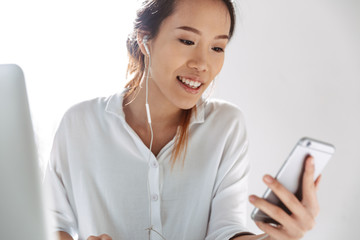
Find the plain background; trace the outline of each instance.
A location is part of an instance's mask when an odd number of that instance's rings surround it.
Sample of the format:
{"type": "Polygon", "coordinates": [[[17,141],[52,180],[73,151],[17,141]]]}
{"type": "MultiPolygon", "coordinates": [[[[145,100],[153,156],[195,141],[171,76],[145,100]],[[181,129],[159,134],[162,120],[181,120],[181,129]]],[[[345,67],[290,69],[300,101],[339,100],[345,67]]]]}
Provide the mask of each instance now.
{"type": "MultiPolygon", "coordinates": [[[[241,15],[236,35],[231,44],[232,51],[228,51],[227,60],[222,73],[216,81],[215,95],[235,103],[245,112],[250,140],[249,156],[252,164],[252,172],[250,178],[250,192],[261,196],[266,188],[262,181],[262,176],[266,173],[275,174],[299,138],[306,136],[330,142],[336,146],[337,151],[325,169],[318,194],[320,205],[320,212],[315,229],[308,233],[304,239],[353,239],[357,235],[360,211],[358,206],[360,195],[360,124],[360,1],[282,1],[240,1],[241,15]]],[[[256,227],[249,217],[250,230],[257,231],[256,227]]],[[[249,204],[249,213],[254,209],[249,204]]]]}
{"type": "MultiPolygon", "coordinates": [[[[336,146],[337,152],[325,170],[318,195],[321,209],[315,229],[308,233],[304,239],[350,239],[357,235],[357,225],[360,211],[357,203],[360,198],[360,154],[359,150],[360,120],[360,2],[355,0],[299,1],[238,0],[238,20],[235,35],[226,51],[226,60],[222,73],[216,78],[213,96],[233,102],[243,110],[246,118],[250,142],[249,156],[251,160],[252,170],[250,177],[249,193],[262,195],[266,188],[261,179],[265,173],[275,174],[299,138],[306,136],[330,142],[336,146]]],[[[126,1],[126,7],[122,1],[68,0],[59,1],[51,0],[6,0],[0,2],[0,63],[18,63],[25,73],[40,157],[40,167],[45,167],[54,133],[64,111],[75,103],[90,98],[112,94],[124,86],[126,62],[125,37],[129,30],[135,1],[126,1]]],[[[249,228],[255,232],[260,232],[250,219],[250,213],[253,208],[249,203],[249,228]]]]}

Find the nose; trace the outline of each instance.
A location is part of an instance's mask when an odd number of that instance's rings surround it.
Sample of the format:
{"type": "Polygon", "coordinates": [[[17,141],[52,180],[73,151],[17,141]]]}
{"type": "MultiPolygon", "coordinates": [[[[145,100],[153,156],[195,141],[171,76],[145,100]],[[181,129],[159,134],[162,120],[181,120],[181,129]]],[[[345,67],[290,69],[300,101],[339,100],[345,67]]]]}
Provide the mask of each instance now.
{"type": "Polygon", "coordinates": [[[188,63],[188,66],[191,68],[196,70],[200,72],[205,72],[209,70],[207,51],[207,50],[199,48],[195,50],[194,53],[188,63]]]}

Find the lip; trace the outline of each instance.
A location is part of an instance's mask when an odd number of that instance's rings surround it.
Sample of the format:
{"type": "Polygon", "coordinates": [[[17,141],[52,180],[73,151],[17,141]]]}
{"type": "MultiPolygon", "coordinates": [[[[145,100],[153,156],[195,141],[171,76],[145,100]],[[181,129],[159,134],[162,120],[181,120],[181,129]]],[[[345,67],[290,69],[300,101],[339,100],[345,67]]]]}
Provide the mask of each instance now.
{"type": "Polygon", "coordinates": [[[199,76],[189,75],[178,75],[179,77],[188,79],[192,81],[196,81],[201,83],[202,84],[206,83],[202,80],[201,79],[199,76]]]}
{"type": "Polygon", "coordinates": [[[183,78],[186,78],[193,81],[197,81],[201,83],[201,85],[196,89],[191,88],[186,85],[183,83],[176,77],[176,79],[179,85],[187,92],[191,94],[198,94],[201,90],[204,84],[205,83],[201,82],[199,77],[187,77],[179,75],[177,75],[183,78]]]}

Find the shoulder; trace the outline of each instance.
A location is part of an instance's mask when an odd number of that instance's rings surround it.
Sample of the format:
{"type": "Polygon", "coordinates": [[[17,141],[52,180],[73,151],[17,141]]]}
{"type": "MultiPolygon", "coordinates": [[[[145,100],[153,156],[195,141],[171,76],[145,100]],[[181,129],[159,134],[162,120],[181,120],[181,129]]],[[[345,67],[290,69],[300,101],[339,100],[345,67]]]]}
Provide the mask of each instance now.
{"type": "Polygon", "coordinates": [[[113,96],[112,94],[111,96],[105,97],[99,97],[80,102],[72,106],[68,109],[64,115],[65,118],[70,118],[87,116],[96,115],[100,115],[104,113],[107,105],[110,100],[113,96]]]}
{"type": "Polygon", "coordinates": [[[65,113],[62,120],[62,125],[67,125],[82,124],[82,125],[93,122],[96,122],[103,118],[105,114],[105,110],[107,103],[111,97],[111,96],[107,97],[99,97],[80,102],[70,107],[65,113]]]}
{"type": "Polygon", "coordinates": [[[197,116],[204,119],[200,124],[195,125],[194,128],[198,130],[202,129],[202,134],[209,134],[216,137],[219,141],[217,142],[223,141],[224,143],[229,141],[238,142],[242,142],[246,140],[247,136],[246,121],[243,113],[238,106],[232,103],[223,100],[215,99],[207,99],[204,103],[203,107],[198,108],[197,116]]]}
{"type": "Polygon", "coordinates": [[[208,120],[217,120],[227,124],[232,123],[240,123],[245,124],[245,118],[243,113],[239,107],[232,103],[228,102],[224,100],[216,99],[210,99],[205,102],[205,119],[208,120]]]}

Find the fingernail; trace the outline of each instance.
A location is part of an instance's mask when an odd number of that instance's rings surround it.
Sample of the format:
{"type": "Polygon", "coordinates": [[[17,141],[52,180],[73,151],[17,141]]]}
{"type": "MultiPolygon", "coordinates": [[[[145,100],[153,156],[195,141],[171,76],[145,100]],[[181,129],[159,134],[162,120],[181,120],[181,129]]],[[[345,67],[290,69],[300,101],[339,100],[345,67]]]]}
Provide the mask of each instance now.
{"type": "Polygon", "coordinates": [[[250,195],[249,197],[249,201],[252,202],[253,202],[257,199],[256,198],[254,195],[250,195]]]}
{"type": "Polygon", "coordinates": [[[265,175],[264,177],[264,181],[270,184],[274,182],[274,179],[269,175],[265,175]]]}
{"type": "Polygon", "coordinates": [[[308,161],[307,164],[309,168],[310,166],[310,168],[314,166],[314,158],[313,157],[309,157],[307,160],[308,161]]]}

